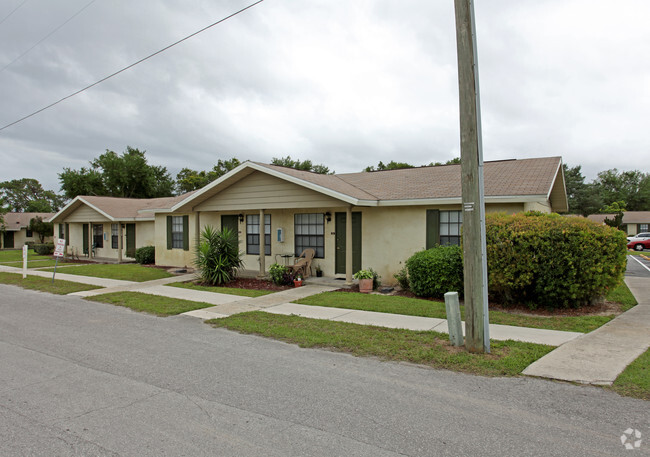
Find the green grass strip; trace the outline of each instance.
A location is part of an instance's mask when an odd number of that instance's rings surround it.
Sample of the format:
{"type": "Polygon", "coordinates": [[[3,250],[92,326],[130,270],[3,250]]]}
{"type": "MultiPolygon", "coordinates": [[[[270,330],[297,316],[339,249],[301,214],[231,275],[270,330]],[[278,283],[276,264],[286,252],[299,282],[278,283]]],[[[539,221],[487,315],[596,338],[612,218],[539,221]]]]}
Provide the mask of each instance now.
{"type": "Polygon", "coordinates": [[[82,291],[97,289],[101,287],[96,286],[55,279],[53,285],[51,278],[46,278],[29,275],[24,279],[22,279],[22,274],[0,272],[0,283],[5,284],[18,286],[27,289],[41,291],[61,295],[82,291]]]}
{"type": "MultiPolygon", "coordinates": [[[[22,249],[18,249],[16,250],[10,250],[0,251],[0,263],[3,262],[22,261],[22,249]]],[[[39,255],[33,252],[33,250],[28,250],[28,260],[41,260],[52,259],[52,256],[39,255]]]]}
{"type": "MultiPolygon", "coordinates": [[[[446,319],[446,311],[444,302],[396,296],[354,293],[350,292],[326,292],[297,300],[293,303],[309,305],[408,315],[446,319]]],[[[489,315],[490,323],[495,324],[534,328],[587,333],[592,331],[613,319],[615,315],[597,316],[533,316],[490,310],[489,315]]],[[[609,293],[607,299],[622,304],[623,312],[638,303],[624,283],[609,293]]],[[[461,305],[461,315],[464,316],[464,307],[461,305]]]]}
{"type": "MultiPolygon", "coordinates": [[[[40,268],[51,267],[57,265],[59,267],[69,265],[68,263],[60,261],[56,264],[56,260],[48,259],[43,260],[28,260],[27,268],[40,268]]],[[[21,259],[21,261],[8,262],[4,262],[0,263],[2,265],[9,266],[17,268],[22,268],[23,264],[21,259]]]]}
{"type": "Polygon", "coordinates": [[[648,349],[625,369],[618,377],[611,387],[615,391],[621,395],[638,398],[646,400],[650,400],[650,349],[648,349]]]}
{"type": "Polygon", "coordinates": [[[252,297],[257,297],[274,293],[273,291],[235,288],[216,286],[205,286],[197,285],[191,282],[182,282],[178,283],[165,284],[168,286],[215,293],[219,293],[239,296],[252,297]]]}
{"type": "Polygon", "coordinates": [[[161,296],[157,296],[136,292],[116,292],[87,297],[86,299],[92,301],[105,303],[129,308],[140,312],[144,312],[164,317],[213,306],[210,304],[161,296]]]}
{"type": "Polygon", "coordinates": [[[326,348],[361,356],[377,357],[384,360],[409,362],[439,368],[487,376],[516,376],[529,365],[552,350],[551,346],[511,341],[492,341],[491,346],[492,354],[470,354],[463,349],[450,346],[447,334],[428,331],[415,331],[377,327],[294,316],[277,315],[258,311],[253,311],[213,320],[205,321],[215,327],[223,327],[243,333],[254,334],[280,340],[307,348],[326,348]]]}
{"type": "MultiPolygon", "coordinates": [[[[86,264],[88,265],[70,266],[56,270],[59,273],[96,277],[111,279],[141,282],[165,278],[173,276],[165,270],[157,268],[147,267],[135,264],[86,264]]],[[[53,269],[47,269],[44,271],[53,271],[53,269]]]]}

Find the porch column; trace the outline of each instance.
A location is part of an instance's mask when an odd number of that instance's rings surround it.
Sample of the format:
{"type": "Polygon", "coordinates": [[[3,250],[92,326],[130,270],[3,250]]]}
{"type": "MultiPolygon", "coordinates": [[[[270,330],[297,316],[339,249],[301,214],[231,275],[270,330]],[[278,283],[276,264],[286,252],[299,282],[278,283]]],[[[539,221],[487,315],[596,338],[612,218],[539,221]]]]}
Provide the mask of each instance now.
{"type": "Polygon", "coordinates": [[[92,222],[89,222],[88,225],[89,226],[88,235],[89,239],[88,240],[88,257],[89,261],[92,257],[93,243],[93,226],[92,222]]]}
{"type": "Polygon", "coordinates": [[[346,284],[350,286],[353,282],[353,257],[352,252],[353,248],[352,233],[352,208],[347,206],[346,213],[346,255],[345,259],[346,265],[346,284]]]}
{"type": "Polygon", "coordinates": [[[260,209],[260,226],[259,224],[260,230],[260,240],[259,244],[260,254],[260,266],[259,277],[265,277],[265,218],[264,209],[260,209]]]}
{"type": "Polygon", "coordinates": [[[122,263],[123,249],[123,234],[122,223],[118,221],[118,264],[122,263]]]}
{"type": "Polygon", "coordinates": [[[196,210],[195,215],[195,245],[198,246],[200,238],[201,231],[200,224],[200,212],[196,210]]]}

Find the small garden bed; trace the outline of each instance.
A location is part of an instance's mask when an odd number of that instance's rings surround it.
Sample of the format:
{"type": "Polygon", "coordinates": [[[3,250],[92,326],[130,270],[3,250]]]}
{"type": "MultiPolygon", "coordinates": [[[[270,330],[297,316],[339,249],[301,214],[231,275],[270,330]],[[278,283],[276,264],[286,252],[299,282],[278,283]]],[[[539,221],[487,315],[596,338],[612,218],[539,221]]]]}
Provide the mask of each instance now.
{"type": "Polygon", "coordinates": [[[265,295],[290,288],[289,286],[278,286],[269,281],[252,278],[237,278],[220,286],[210,285],[199,281],[195,281],[167,284],[169,286],[216,293],[254,297],[265,295]]]}

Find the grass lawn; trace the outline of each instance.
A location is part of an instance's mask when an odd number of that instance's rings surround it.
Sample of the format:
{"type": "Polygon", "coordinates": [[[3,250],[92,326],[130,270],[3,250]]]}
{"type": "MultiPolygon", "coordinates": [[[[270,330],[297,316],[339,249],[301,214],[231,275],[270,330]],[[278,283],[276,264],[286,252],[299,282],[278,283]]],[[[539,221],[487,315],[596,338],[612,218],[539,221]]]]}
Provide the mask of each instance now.
{"type": "Polygon", "coordinates": [[[157,296],[136,292],[117,292],[98,295],[90,297],[86,297],[87,300],[111,304],[130,308],[136,311],[144,312],[160,316],[167,316],[180,314],[189,311],[214,306],[210,304],[161,296],[157,296]]]}
{"type": "Polygon", "coordinates": [[[205,322],[215,327],[223,327],[243,333],[255,334],[280,340],[307,348],[315,347],[349,353],[358,356],[378,357],[383,360],[400,361],[486,376],[516,376],[529,365],[553,349],[549,346],[511,341],[502,342],[496,341],[491,342],[491,354],[470,354],[463,349],[450,346],[448,335],[429,331],[414,331],[399,329],[392,329],[293,316],[277,315],[258,311],[254,311],[217,319],[213,319],[205,322]]]}
{"type": "Polygon", "coordinates": [[[212,286],[203,286],[195,284],[191,282],[182,282],[178,283],[165,284],[168,286],[209,292],[226,294],[249,297],[257,297],[273,293],[273,291],[248,289],[224,287],[212,286]]]}
{"type": "Polygon", "coordinates": [[[0,272],[0,283],[4,284],[15,285],[26,289],[42,291],[61,295],[65,295],[70,293],[101,288],[96,286],[90,285],[55,279],[54,283],[52,284],[51,278],[46,278],[28,275],[25,279],[22,279],[22,274],[14,273],[8,273],[0,272]]]}
{"type": "Polygon", "coordinates": [[[640,356],[621,373],[610,388],[622,395],[639,398],[646,400],[650,400],[650,348],[645,353],[640,356]]]}
{"type": "MultiPolygon", "coordinates": [[[[164,270],[157,268],[146,267],[136,264],[84,264],[86,265],[68,266],[64,268],[57,269],[57,273],[61,273],[104,278],[140,282],[170,277],[174,276],[164,270]]],[[[52,267],[44,271],[53,271],[52,267]]]]}
{"type": "MultiPolygon", "coordinates": [[[[22,248],[17,250],[8,250],[0,251],[0,263],[8,262],[21,261],[22,263],[22,248]]],[[[28,255],[28,260],[39,260],[52,259],[52,256],[45,256],[36,254],[33,250],[29,250],[28,255]]]]}
{"type": "MultiPolygon", "coordinates": [[[[294,301],[301,304],[390,313],[446,319],[445,303],[406,297],[346,292],[325,292],[320,294],[294,301]]],[[[489,310],[490,323],[515,326],[587,333],[594,330],[614,318],[614,315],[602,316],[534,316],[489,310]]],[[[609,300],[623,303],[624,311],[636,304],[636,301],[624,283],[607,296],[609,300]]],[[[464,315],[464,307],[461,305],[461,315],[464,315]]]]}
{"type": "MultiPolygon", "coordinates": [[[[53,267],[57,261],[49,258],[42,260],[33,260],[29,259],[28,262],[27,268],[38,268],[53,267]]],[[[22,268],[22,259],[21,261],[5,262],[1,262],[0,265],[11,266],[11,267],[22,268]]],[[[73,265],[72,263],[68,263],[60,261],[58,263],[57,272],[58,268],[65,265],[73,265]]]]}

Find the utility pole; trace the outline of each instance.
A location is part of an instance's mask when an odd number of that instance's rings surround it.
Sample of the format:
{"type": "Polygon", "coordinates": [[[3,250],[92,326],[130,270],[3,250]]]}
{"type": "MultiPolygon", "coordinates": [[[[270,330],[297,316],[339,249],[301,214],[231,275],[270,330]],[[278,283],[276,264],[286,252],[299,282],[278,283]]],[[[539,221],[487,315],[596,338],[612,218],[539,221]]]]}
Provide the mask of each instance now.
{"type": "Polygon", "coordinates": [[[477,55],[473,0],[454,0],[456,25],[460,110],[461,156],[461,165],[463,233],[464,279],[465,322],[466,330],[465,345],[469,352],[490,352],[487,286],[487,267],[483,173],[483,164],[477,55]]]}

